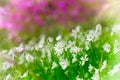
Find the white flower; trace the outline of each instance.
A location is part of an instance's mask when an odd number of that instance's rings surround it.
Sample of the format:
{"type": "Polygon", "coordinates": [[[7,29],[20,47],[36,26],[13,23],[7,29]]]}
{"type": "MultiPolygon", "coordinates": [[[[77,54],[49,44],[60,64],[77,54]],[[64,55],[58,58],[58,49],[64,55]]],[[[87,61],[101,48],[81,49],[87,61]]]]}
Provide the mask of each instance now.
{"type": "Polygon", "coordinates": [[[13,66],[13,64],[9,62],[5,61],[7,62],[3,62],[2,65],[2,69],[5,70],[6,70],[13,66]]]}
{"type": "Polygon", "coordinates": [[[48,41],[51,42],[53,42],[53,38],[52,37],[48,37],[48,41]]]}
{"type": "Polygon", "coordinates": [[[73,63],[77,61],[76,56],[76,54],[73,54],[72,63],[73,63]]]}
{"type": "Polygon", "coordinates": [[[24,55],[22,55],[19,57],[19,61],[18,64],[20,64],[24,63],[24,55]]]}
{"type": "Polygon", "coordinates": [[[82,62],[82,67],[84,65],[87,60],[88,62],[87,54],[84,56],[83,56],[80,58],[82,62]]]}
{"type": "Polygon", "coordinates": [[[108,53],[110,52],[110,48],[111,48],[109,44],[107,43],[106,42],[103,46],[104,51],[108,53]]]}
{"type": "Polygon", "coordinates": [[[115,33],[118,34],[120,33],[120,24],[116,24],[118,25],[114,25],[112,29],[111,36],[115,33]]]}
{"type": "Polygon", "coordinates": [[[57,63],[55,62],[53,62],[52,66],[52,70],[53,69],[57,67],[57,63]]]}
{"type": "Polygon", "coordinates": [[[68,60],[66,59],[60,59],[60,62],[59,63],[63,70],[67,68],[69,64],[68,60]]]}
{"type": "Polygon", "coordinates": [[[80,76],[76,76],[76,80],[84,80],[78,77],[80,76]]]}
{"type": "Polygon", "coordinates": [[[27,71],[21,76],[20,77],[20,78],[24,78],[28,76],[28,71],[27,71]]]}
{"type": "Polygon", "coordinates": [[[113,48],[114,54],[117,54],[119,51],[119,45],[117,44],[119,44],[117,40],[115,40],[114,45],[114,50],[113,48]]]}
{"type": "Polygon", "coordinates": [[[24,51],[23,44],[20,44],[20,46],[15,48],[17,52],[22,53],[20,52],[24,51]]]}
{"type": "Polygon", "coordinates": [[[85,45],[86,50],[89,50],[89,42],[87,41],[86,40],[85,45]]]}
{"type": "Polygon", "coordinates": [[[103,63],[102,67],[100,68],[100,72],[101,71],[106,68],[107,62],[107,61],[106,59],[103,63]]]}
{"type": "Polygon", "coordinates": [[[115,65],[113,69],[108,72],[109,75],[112,76],[120,70],[120,64],[116,64],[118,65],[115,65]]]}
{"type": "Polygon", "coordinates": [[[99,80],[100,79],[99,75],[99,71],[96,69],[95,68],[95,72],[92,78],[92,80],[99,80]]]}
{"type": "Polygon", "coordinates": [[[80,33],[80,28],[82,28],[78,25],[75,29],[72,29],[71,35],[72,37],[77,38],[79,31],[80,33]]]}
{"type": "Polygon", "coordinates": [[[102,31],[102,27],[99,23],[98,25],[97,23],[95,32],[99,35],[100,35],[102,31]]]}
{"type": "Polygon", "coordinates": [[[88,71],[91,72],[94,68],[91,64],[89,64],[88,71]]]}
{"type": "Polygon", "coordinates": [[[69,41],[66,47],[67,49],[70,48],[74,47],[75,45],[75,41],[69,41]]]}
{"type": "Polygon", "coordinates": [[[58,55],[62,53],[64,49],[64,44],[65,46],[64,42],[57,42],[57,45],[56,43],[54,49],[57,54],[58,52],[58,55]]]}
{"type": "Polygon", "coordinates": [[[76,53],[80,52],[81,49],[79,47],[75,46],[71,48],[70,51],[71,52],[76,53]]]}
{"type": "Polygon", "coordinates": [[[89,42],[93,41],[93,40],[95,36],[95,31],[94,30],[90,30],[86,37],[88,38],[86,40],[89,42]]]}
{"type": "Polygon", "coordinates": [[[6,80],[10,80],[11,75],[9,74],[3,79],[6,80]]]}
{"type": "Polygon", "coordinates": [[[34,59],[34,57],[30,54],[29,53],[25,55],[25,57],[27,61],[28,62],[32,62],[34,59]]]}
{"type": "Polygon", "coordinates": [[[62,36],[60,35],[59,34],[56,38],[57,41],[61,40],[62,36]]]}

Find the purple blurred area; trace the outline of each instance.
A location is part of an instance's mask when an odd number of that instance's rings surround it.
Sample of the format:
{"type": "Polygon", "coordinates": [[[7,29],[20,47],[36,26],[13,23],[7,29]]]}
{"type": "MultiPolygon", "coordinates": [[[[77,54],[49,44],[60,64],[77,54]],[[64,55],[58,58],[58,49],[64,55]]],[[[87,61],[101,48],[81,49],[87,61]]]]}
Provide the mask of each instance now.
{"type": "Polygon", "coordinates": [[[70,22],[77,23],[83,22],[87,22],[89,20],[97,14],[98,14],[100,10],[103,6],[105,3],[105,1],[103,0],[68,0],[70,1],[66,0],[9,0],[9,3],[4,6],[1,8],[0,9],[0,28],[5,29],[6,29],[12,33],[12,34],[16,34],[15,33],[23,30],[24,29],[34,29],[34,28],[39,26],[40,27],[45,26],[49,23],[59,23],[66,24],[70,22]]]}

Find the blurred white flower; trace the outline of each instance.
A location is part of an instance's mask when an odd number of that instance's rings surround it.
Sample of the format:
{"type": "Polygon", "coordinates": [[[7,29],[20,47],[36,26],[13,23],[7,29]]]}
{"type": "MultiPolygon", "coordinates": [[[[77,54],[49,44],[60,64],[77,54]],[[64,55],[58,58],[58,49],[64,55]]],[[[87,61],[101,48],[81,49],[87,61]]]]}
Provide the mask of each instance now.
{"type": "Polygon", "coordinates": [[[72,47],[71,46],[70,52],[73,53],[77,53],[81,51],[81,48],[80,48],[76,46],[72,47]]]}
{"type": "Polygon", "coordinates": [[[88,69],[89,73],[90,72],[95,68],[90,64],[89,64],[88,69]]]}
{"type": "Polygon", "coordinates": [[[106,59],[103,63],[103,64],[100,69],[100,71],[104,70],[106,68],[107,64],[107,60],[106,59]]]}
{"type": "Polygon", "coordinates": [[[95,36],[95,31],[94,30],[90,30],[86,37],[86,40],[89,42],[93,41],[93,40],[95,36]]]}
{"type": "Polygon", "coordinates": [[[18,64],[20,64],[24,63],[24,54],[19,57],[19,61],[18,64]]]}
{"type": "Polygon", "coordinates": [[[56,68],[57,67],[57,63],[55,62],[53,62],[52,65],[52,69],[56,68]]]}
{"type": "Polygon", "coordinates": [[[75,38],[77,38],[78,34],[80,31],[81,26],[78,25],[75,29],[72,29],[71,36],[75,38]]]}
{"type": "Polygon", "coordinates": [[[52,37],[48,37],[48,42],[52,42],[51,43],[53,42],[53,38],[52,37]]]}
{"type": "Polygon", "coordinates": [[[108,53],[110,52],[110,48],[111,48],[109,44],[107,43],[106,42],[103,46],[104,51],[108,53]]]}
{"type": "Polygon", "coordinates": [[[27,71],[21,76],[20,77],[20,78],[24,78],[28,76],[28,71],[27,71]]]}
{"type": "Polygon", "coordinates": [[[61,40],[62,36],[60,35],[59,34],[56,38],[57,41],[61,40]]]}
{"type": "Polygon", "coordinates": [[[100,78],[98,69],[95,69],[95,72],[93,76],[92,75],[92,80],[99,80],[100,78]]]}
{"type": "Polygon", "coordinates": [[[76,56],[76,54],[71,54],[73,55],[72,62],[73,63],[77,61],[76,56]]]}
{"type": "Polygon", "coordinates": [[[78,77],[80,76],[76,76],[76,80],[84,80],[81,78],[78,77]]]}
{"type": "Polygon", "coordinates": [[[69,64],[68,60],[66,59],[60,59],[60,62],[59,63],[63,70],[67,68],[69,64]]]}
{"type": "Polygon", "coordinates": [[[117,40],[115,40],[114,45],[114,49],[113,50],[114,54],[117,54],[119,51],[119,45],[117,44],[119,44],[117,40]]]}
{"type": "Polygon", "coordinates": [[[114,33],[119,34],[120,32],[120,24],[116,24],[118,25],[113,25],[111,35],[111,37],[114,33]]]}
{"type": "Polygon", "coordinates": [[[116,64],[118,65],[115,65],[113,69],[108,72],[109,75],[112,76],[120,70],[120,64],[116,64]]]}
{"type": "Polygon", "coordinates": [[[80,58],[82,62],[82,67],[84,65],[87,60],[88,62],[87,54],[84,56],[83,56],[80,58]]]}
{"type": "Polygon", "coordinates": [[[3,62],[2,65],[2,69],[5,70],[6,70],[12,67],[13,65],[13,64],[7,61],[5,62],[3,62]]]}
{"type": "Polygon", "coordinates": [[[10,80],[11,74],[9,74],[3,79],[6,80],[10,80]]]}
{"type": "Polygon", "coordinates": [[[34,58],[31,54],[27,53],[25,56],[25,57],[27,61],[27,62],[31,62],[35,59],[34,58]]]}
{"type": "Polygon", "coordinates": [[[54,49],[57,54],[58,55],[62,53],[64,49],[64,44],[65,46],[64,42],[60,41],[62,42],[57,42],[57,45],[56,43],[54,49]]]}

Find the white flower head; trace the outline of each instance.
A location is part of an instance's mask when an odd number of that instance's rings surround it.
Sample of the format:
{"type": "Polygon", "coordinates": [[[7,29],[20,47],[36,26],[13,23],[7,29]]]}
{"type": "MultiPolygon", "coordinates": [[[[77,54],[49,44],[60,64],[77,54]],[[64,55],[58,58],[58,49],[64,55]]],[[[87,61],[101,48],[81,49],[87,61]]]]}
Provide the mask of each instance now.
{"type": "Polygon", "coordinates": [[[107,64],[107,60],[106,59],[103,63],[102,68],[101,66],[100,71],[104,70],[106,68],[107,64]]]}
{"type": "Polygon", "coordinates": [[[108,72],[109,75],[112,76],[119,71],[120,71],[120,64],[116,64],[118,65],[115,65],[113,69],[108,72]]]}
{"type": "Polygon", "coordinates": [[[65,43],[61,41],[62,42],[57,42],[57,45],[56,43],[54,49],[55,51],[58,55],[62,53],[63,52],[65,43]]]}
{"type": "Polygon", "coordinates": [[[114,45],[114,49],[113,50],[114,54],[117,54],[119,51],[119,45],[117,44],[119,44],[117,40],[115,40],[114,45]]]}
{"type": "Polygon", "coordinates": [[[66,47],[67,49],[70,48],[74,47],[76,42],[74,41],[69,41],[66,47]]]}
{"type": "Polygon", "coordinates": [[[63,70],[64,70],[68,67],[69,63],[67,59],[60,59],[60,62],[59,63],[63,70]]]}
{"type": "Polygon", "coordinates": [[[120,32],[120,24],[116,24],[118,25],[113,25],[111,35],[111,37],[114,33],[119,34],[120,32]]]}
{"type": "Polygon", "coordinates": [[[3,79],[6,80],[10,80],[11,74],[9,74],[3,79]]]}
{"type": "Polygon", "coordinates": [[[78,77],[80,76],[76,76],[76,80],[84,80],[81,78],[78,77]]]}
{"type": "Polygon", "coordinates": [[[102,30],[102,26],[99,24],[96,25],[96,30],[95,30],[98,35],[101,34],[102,30]]]}
{"type": "Polygon", "coordinates": [[[75,46],[71,48],[70,51],[71,52],[75,53],[79,53],[81,50],[82,49],[76,46],[75,46]]]}
{"type": "Polygon", "coordinates": [[[60,35],[59,34],[56,38],[57,41],[61,40],[62,36],[60,35]]]}
{"type": "Polygon", "coordinates": [[[7,61],[5,62],[3,62],[2,65],[2,69],[5,70],[5,71],[13,66],[13,64],[7,61]]]}
{"type": "Polygon", "coordinates": [[[108,53],[110,52],[110,48],[111,48],[109,44],[107,43],[106,42],[103,46],[104,51],[108,53]]]}
{"type": "Polygon", "coordinates": [[[22,55],[19,57],[19,61],[18,64],[20,64],[24,63],[24,55],[22,55]]]}
{"type": "Polygon", "coordinates": [[[27,71],[21,76],[20,77],[20,78],[24,78],[28,76],[28,71],[27,71]]]}
{"type": "Polygon", "coordinates": [[[51,43],[53,42],[53,38],[52,37],[48,37],[48,42],[52,42],[51,43]]]}
{"type": "Polygon", "coordinates": [[[87,54],[84,56],[83,56],[80,58],[82,62],[81,65],[82,63],[82,67],[84,65],[87,60],[88,62],[87,54]]]}
{"type": "Polygon", "coordinates": [[[91,64],[89,64],[88,71],[91,72],[94,68],[91,64]]]}
{"type": "Polygon", "coordinates": [[[93,41],[95,36],[95,31],[94,30],[90,30],[86,37],[88,38],[86,40],[89,42],[93,41]]]}
{"type": "Polygon", "coordinates": [[[52,65],[52,69],[56,68],[57,67],[57,63],[55,62],[53,62],[52,65]]]}
{"type": "Polygon", "coordinates": [[[72,62],[73,63],[77,61],[76,54],[71,54],[73,55],[72,62]]]}
{"type": "Polygon", "coordinates": [[[92,78],[92,80],[99,80],[100,79],[99,72],[96,68],[95,71],[95,72],[92,78]]]}
{"type": "Polygon", "coordinates": [[[27,62],[31,62],[35,59],[34,58],[31,54],[27,53],[25,56],[25,57],[27,61],[27,62]]]}

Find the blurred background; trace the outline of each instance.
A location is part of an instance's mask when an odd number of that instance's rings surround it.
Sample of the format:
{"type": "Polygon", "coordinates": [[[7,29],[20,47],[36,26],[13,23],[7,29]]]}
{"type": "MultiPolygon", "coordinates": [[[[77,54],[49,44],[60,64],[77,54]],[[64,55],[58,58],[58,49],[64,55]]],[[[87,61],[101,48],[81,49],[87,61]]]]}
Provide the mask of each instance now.
{"type": "Polygon", "coordinates": [[[78,25],[85,26],[87,26],[82,28],[88,29],[92,28],[94,26],[99,23],[103,25],[111,25],[115,23],[119,23],[120,15],[119,16],[120,11],[120,7],[119,5],[120,1],[118,0],[74,0],[60,0],[62,1],[56,0],[0,0],[0,45],[1,43],[0,47],[1,49],[4,48],[11,47],[11,45],[17,45],[17,44],[22,43],[20,42],[26,43],[32,38],[39,37],[39,35],[45,33],[43,34],[55,36],[59,34],[59,33],[63,33],[69,31],[71,31],[72,28],[78,25]],[[11,44],[9,45],[6,47],[5,44],[11,44]],[[12,40],[12,44],[11,43],[12,40]]]}

